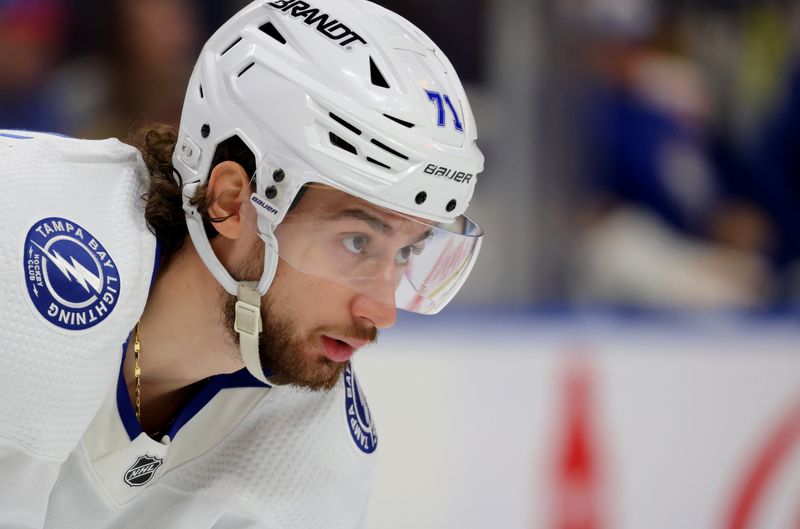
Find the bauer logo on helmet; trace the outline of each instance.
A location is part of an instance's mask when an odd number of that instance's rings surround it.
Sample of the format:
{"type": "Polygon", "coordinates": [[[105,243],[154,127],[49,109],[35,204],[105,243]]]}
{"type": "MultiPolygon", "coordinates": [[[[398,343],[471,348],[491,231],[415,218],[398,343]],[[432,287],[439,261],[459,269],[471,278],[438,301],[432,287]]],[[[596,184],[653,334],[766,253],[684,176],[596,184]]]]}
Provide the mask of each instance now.
{"type": "Polygon", "coordinates": [[[428,164],[424,170],[424,173],[452,180],[456,182],[468,184],[475,174],[455,170],[447,167],[432,164],[428,164]]]}

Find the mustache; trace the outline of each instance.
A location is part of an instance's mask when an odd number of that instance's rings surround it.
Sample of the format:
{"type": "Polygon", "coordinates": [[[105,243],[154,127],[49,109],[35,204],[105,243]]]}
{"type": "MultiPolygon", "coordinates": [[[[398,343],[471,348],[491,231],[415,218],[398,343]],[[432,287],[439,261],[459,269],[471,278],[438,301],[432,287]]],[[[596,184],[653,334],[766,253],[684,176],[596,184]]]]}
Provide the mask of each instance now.
{"type": "Polygon", "coordinates": [[[320,336],[326,334],[332,334],[360,340],[366,340],[372,343],[377,343],[378,331],[377,327],[370,325],[351,325],[349,326],[319,326],[312,331],[311,336],[320,336]]]}

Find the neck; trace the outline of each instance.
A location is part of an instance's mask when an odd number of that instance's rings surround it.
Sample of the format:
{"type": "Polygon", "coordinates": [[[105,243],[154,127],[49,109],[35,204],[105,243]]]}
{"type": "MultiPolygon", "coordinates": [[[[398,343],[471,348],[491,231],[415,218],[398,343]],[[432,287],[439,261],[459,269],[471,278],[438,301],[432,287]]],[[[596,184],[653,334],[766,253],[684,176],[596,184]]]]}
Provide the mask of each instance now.
{"type": "MultiPolygon", "coordinates": [[[[213,375],[234,372],[244,367],[237,348],[231,339],[220,312],[221,288],[202,262],[191,242],[187,240],[180,250],[173,254],[160,270],[140,319],[141,373],[141,400],[142,426],[145,431],[158,430],[174,415],[191,392],[193,385],[213,375]]],[[[123,368],[132,403],[135,387],[133,343],[131,339],[123,368]]]]}

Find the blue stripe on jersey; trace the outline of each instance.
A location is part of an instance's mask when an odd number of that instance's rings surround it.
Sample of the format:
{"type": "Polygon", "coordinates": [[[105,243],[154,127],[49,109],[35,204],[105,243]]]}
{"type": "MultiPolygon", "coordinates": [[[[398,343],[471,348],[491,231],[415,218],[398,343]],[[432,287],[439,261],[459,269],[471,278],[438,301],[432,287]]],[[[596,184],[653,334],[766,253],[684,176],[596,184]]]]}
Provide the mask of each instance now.
{"type": "Polygon", "coordinates": [[[211,376],[203,386],[185,406],[178,413],[174,421],[167,434],[172,439],[174,439],[179,430],[197,414],[223,389],[234,388],[257,387],[270,387],[253,377],[246,368],[244,368],[236,372],[229,374],[211,376]]]}
{"type": "Polygon", "coordinates": [[[36,136],[29,136],[25,134],[39,134],[59,137],[62,138],[71,138],[71,137],[60,133],[54,132],[43,131],[23,130],[16,129],[14,130],[7,130],[4,132],[0,131],[0,137],[6,137],[14,139],[34,139],[36,136]]]}
{"type": "Polygon", "coordinates": [[[4,133],[0,132],[0,137],[4,137],[14,139],[24,140],[27,139],[33,139],[33,137],[31,136],[25,136],[9,133],[4,133]]]}

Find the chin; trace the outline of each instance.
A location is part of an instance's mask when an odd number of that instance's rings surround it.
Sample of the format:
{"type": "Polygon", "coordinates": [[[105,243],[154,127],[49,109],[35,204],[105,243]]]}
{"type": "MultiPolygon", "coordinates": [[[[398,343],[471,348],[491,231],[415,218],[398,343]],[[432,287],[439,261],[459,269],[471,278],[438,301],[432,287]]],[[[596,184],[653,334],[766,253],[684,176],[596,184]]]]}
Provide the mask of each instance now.
{"type": "Polygon", "coordinates": [[[319,364],[313,368],[305,369],[300,372],[293,372],[296,370],[284,370],[282,374],[272,376],[268,379],[274,383],[280,385],[288,385],[311,391],[329,391],[337,386],[348,363],[335,363],[323,357],[319,360],[319,364]]]}

